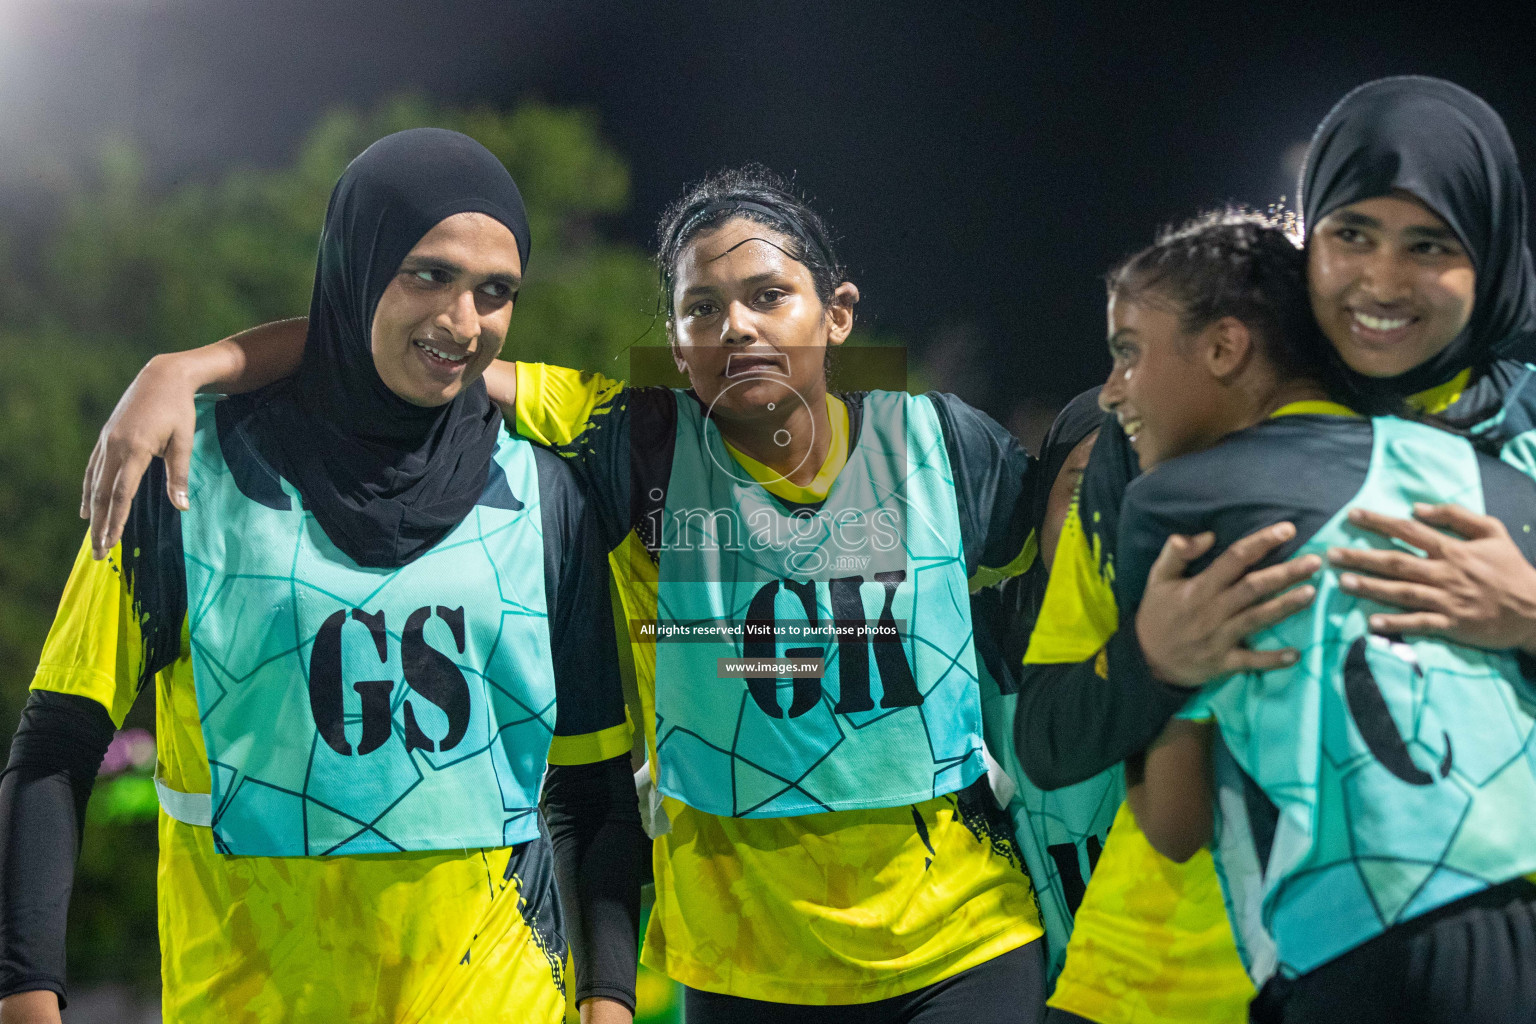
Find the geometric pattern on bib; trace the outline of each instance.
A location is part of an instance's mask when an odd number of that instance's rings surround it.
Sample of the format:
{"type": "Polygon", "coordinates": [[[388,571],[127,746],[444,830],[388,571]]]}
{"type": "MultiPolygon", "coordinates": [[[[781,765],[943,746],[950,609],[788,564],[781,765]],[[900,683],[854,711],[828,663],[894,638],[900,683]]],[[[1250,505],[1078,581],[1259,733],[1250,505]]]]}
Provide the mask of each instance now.
{"type": "MultiPolygon", "coordinates": [[[[1381,637],[1368,633],[1367,616],[1387,608],[1342,592],[1336,571],[1326,569],[1316,578],[1317,594],[1310,608],[1249,639],[1254,648],[1296,647],[1302,656],[1292,668],[1240,675],[1208,689],[1180,714],[1188,718],[1215,716],[1230,765],[1222,773],[1216,853],[1234,929],[1251,971],[1259,981],[1276,969],[1292,977],[1317,967],[1407,919],[1536,869],[1536,697],[1510,654],[1463,647],[1430,638],[1381,637]],[[1233,769],[1244,774],[1273,806],[1257,815],[1233,769]]],[[[1392,542],[1348,524],[1347,508],[1361,507],[1410,518],[1413,502],[1455,502],[1475,512],[1484,511],[1480,473],[1470,444],[1431,427],[1376,418],[1372,464],[1359,494],[1297,551],[1324,556],[1330,546],[1387,547],[1392,542]]]]}
{"type": "Polygon", "coordinates": [[[267,856],[319,856],[514,845],[538,836],[536,802],[555,720],[536,470],[529,445],[503,435],[482,501],[439,543],[408,565],[393,570],[360,568],[333,544],[287,482],[277,479],[238,433],[222,446],[211,406],[201,411],[193,456],[191,508],[182,515],[195,687],[212,780],[213,834],[221,853],[267,856]],[[225,449],[251,460],[268,488],[258,501],[246,495],[224,459],[225,449]]]}
{"type": "Polygon", "coordinates": [[[1529,477],[1536,479],[1536,367],[1527,364],[1511,372],[1500,365],[1491,371],[1504,383],[1498,411],[1470,428],[1470,436],[1486,450],[1497,450],[1500,458],[1529,477]]]}
{"type": "Polygon", "coordinates": [[[721,469],[735,465],[716,428],[691,398],[680,396],[677,438],[666,501],[659,566],[658,623],[688,626],[761,621],[771,616],[775,625],[867,622],[895,627],[896,642],[783,638],[753,645],[739,636],[656,643],[656,744],[660,790],[710,814],[738,817],[776,817],[914,803],[962,789],[984,773],[979,695],[967,583],[951,470],[938,419],[926,398],[873,391],[866,397],[860,434],[825,501],[816,511],[789,512],[759,484],[721,469]],[[820,680],[716,678],[718,658],[821,656],[825,673],[820,680]]]}
{"type": "Polygon", "coordinates": [[[1018,694],[1001,692],[982,665],[982,699],[984,724],[988,748],[1013,783],[1014,793],[1006,807],[1036,895],[1046,939],[1046,976],[1048,985],[1053,985],[1063,966],[1076,912],[1126,792],[1123,765],[1116,765],[1082,782],[1053,790],[1042,790],[1029,779],[1018,759],[1013,736],[1018,694]]]}

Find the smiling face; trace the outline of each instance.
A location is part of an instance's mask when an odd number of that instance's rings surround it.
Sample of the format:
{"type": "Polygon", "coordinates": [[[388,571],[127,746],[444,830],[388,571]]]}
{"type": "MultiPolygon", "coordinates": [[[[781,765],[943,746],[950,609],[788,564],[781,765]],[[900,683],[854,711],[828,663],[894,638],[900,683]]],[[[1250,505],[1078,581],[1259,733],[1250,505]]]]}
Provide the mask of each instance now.
{"type": "Polygon", "coordinates": [[[1193,335],[1185,332],[1171,303],[1113,295],[1108,304],[1109,349],[1114,363],[1100,395],[1100,406],[1116,415],[1145,471],[1176,456],[1208,448],[1241,424],[1230,422],[1227,398],[1207,359],[1203,358],[1214,333],[1230,328],[1230,316],[1193,335]]]}
{"type": "Polygon", "coordinates": [[[828,345],[841,344],[851,331],[858,291],[850,282],[840,284],[828,305],[819,298],[810,269],[789,255],[795,246],[781,234],[752,220],[736,217],[701,231],[680,252],[673,275],[673,317],[669,326],[674,358],[701,401],[724,423],[783,414],[785,401],[815,403],[825,392],[825,355],[828,345]]]}
{"type": "Polygon", "coordinates": [[[372,325],[372,354],[379,375],[392,392],[413,405],[431,407],[446,404],[482,375],[503,345],[521,276],[521,261],[516,239],[506,226],[488,215],[467,211],[447,218],[428,231],[406,256],[378,302],[372,325]]]}
{"type": "Polygon", "coordinates": [[[1401,191],[1343,206],[1324,217],[1313,230],[1308,249],[1308,281],[1312,307],[1318,323],[1345,363],[1356,372],[1372,377],[1393,377],[1408,371],[1441,353],[1467,325],[1472,312],[1476,277],[1470,256],[1447,224],[1412,195],[1401,191]]]}

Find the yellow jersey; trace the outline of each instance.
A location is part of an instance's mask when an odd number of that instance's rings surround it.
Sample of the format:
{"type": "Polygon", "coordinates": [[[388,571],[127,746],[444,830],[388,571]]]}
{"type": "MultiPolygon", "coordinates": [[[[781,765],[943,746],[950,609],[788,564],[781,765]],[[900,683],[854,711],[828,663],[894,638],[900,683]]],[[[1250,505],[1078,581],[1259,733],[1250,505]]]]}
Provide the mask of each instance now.
{"type": "MultiPolygon", "coordinates": [[[[1207,850],[1180,866],[1153,850],[1126,805],[1121,805],[1078,909],[1063,969],[1048,1004],[1103,1024],[1208,1024],[1245,1021],[1254,989],[1238,955],[1213,861],[1207,850]]],[[[1115,531],[1120,499],[1129,480],[1123,435],[1102,431],[1062,530],[1038,619],[1025,658],[1026,666],[1090,661],[1101,678],[1108,674],[1104,647],[1119,625],[1113,586],[1115,531]]]]}
{"type": "MultiPolygon", "coordinates": [[[[660,803],[668,824],[653,846],[656,897],[641,956],[643,963],[693,988],[764,1001],[813,1004],[866,1003],[914,991],[994,958],[1043,935],[1033,893],[1008,821],[985,788],[973,788],[913,805],[778,818],[735,818],[710,815],[668,797],[660,803]]],[[[657,616],[657,562],[647,545],[649,517],[666,492],[677,397],[669,388],[634,388],[600,375],[540,364],[518,363],[516,429],[520,434],[570,457],[587,483],[600,518],[607,516],[613,575],[628,623],[654,622],[657,616]]],[[[1014,527],[1027,522],[1023,480],[1029,461],[1020,450],[1012,463],[999,463],[994,446],[989,469],[977,468],[982,448],[1012,438],[981,414],[949,398],[966,424],[945,434],[949,445],[968,430],[983,434],[955,474],[985,477],[969,489],[973,518],[1010,525],[979,529],[967,547],[999,577],[1026,569],[1034,535],[1014,527]]],[[[833,438],[826,461],[811,484],[798,487],[733,449],[735,459],[780,501],[812,505],[824,498],[847,458],[850,434],[856,434],[859,396],[827,397],[833,438]]],[[[630,635],[646,748],[655,764],[655,645],[632,629],[630,635]]]]}
{"type": "MultiPolygon", "coordinates": [[[[258,1024],[281,1020],[372,1022],[555,1022],[563,1019],[565,946],[559,923],[550,843],[546,837],[513,847],[322,857],[228,856],[216,851],[211,829],[177,821],[161,811],[158,823],[158,923],[162,962],[162,1014],[167,1023],[258,1024]]],[[[194,684],[178,518],[164,497],[162,473],[154,472],[140,489],[124,539],[103,562],[92,559],[88,540],[81,546],[31,687],[86,698],[100,704],[119,728],[143,686],[153,680],[159,779],[173,791],[207,794],[212,789],[194,684]]],[[[572,764],[603,760],[628,751],[631,734],[616,676],[602,690],[590,680],[569,703],[601,728],[571,735],[558,724],[549,759],[572,764]]]]}

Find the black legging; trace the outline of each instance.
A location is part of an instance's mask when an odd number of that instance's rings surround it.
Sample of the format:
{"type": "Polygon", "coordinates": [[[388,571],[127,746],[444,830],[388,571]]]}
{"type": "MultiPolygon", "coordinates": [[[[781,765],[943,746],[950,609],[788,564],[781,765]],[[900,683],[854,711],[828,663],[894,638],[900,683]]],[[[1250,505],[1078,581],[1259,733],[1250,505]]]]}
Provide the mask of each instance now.
{"type": "Polygon", "coordinates": [[[1521,878],[1452,903],[1394,927],[1374,939],[1296,979],[1271,979],[1251,1006],[1250,1019],[1258,1024],[1530,1024],[1536,1020],[1536,888],[1521,878]]]}
{"type": "Polygon", "coordinates": [[[810,1005],[767,1002],[691,989],[685,989],[685,1024],[981,1024],[1041,1024],[1045,1007],[1043,940],[1036,940],[942,981],[910,993],[873,1002],[842,1005],[810,1005]]]}

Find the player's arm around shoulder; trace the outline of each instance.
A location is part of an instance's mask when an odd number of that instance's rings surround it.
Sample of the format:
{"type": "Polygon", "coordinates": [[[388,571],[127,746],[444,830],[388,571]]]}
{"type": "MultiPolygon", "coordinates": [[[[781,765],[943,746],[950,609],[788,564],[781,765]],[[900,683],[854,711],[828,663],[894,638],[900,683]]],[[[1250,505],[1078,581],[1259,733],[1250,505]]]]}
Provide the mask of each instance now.
{"type": "Polygon", "coordinates": [[[1536,482],[1506,463],[1480,455],[1484,509],[1483,515],[1456,504],[1415,505],[1413,519],[1403,519],[1356,507],[1349,512],[1351,524],[1401,542],[1424,554],[1409,554],[1400,548],[1330,548],[1329,562],[1342,572],[1339,585],[1348,592],[1401,610],[1372,615],[1369,625],[1374,632],[1441,636],[1459,643],[1494,650],[1516,650],[1528,664],[1536,652],[1536,482]]]}
{"type": "Polygon", "coordinates": [[[597,373],[548,364],[497,360],[486,371],[486,385],[491,398],[501,406],[509,424],[519,435],[544,446],[555,448],[571,444],[587,431],[599,425],[598,417],[608,414],[617,402],[622,404],[625,383],[597,373]]]}
{"type": "Polygon", "coordinates": [[[188,481],[192,443],[196,422],[194,400],[199,391],[237,394],[260,388],[294,372],[300,364],[307,334],[307,317],[265,324],[198,348],[154,356],[129,385],[102,429],[89,459],[83,485],[80,516],[90,520],[93,556],[101,560],[120,540],[141,480],[155,456],[163,457],[167,471],[163,486],[170,501],[180,510],[188,507],[188,481]]]}
{"type": "Polygon", "coordinates": [[[1321,559],[1310,554],[1258,569],[1253,567],[1296,536],[1296,527],[1288,521],[1261,527],[1234,541],[1197,572],[1191,570],[1217,545],[1215,533],[1203,527],[1201,509],[1168,511],[1182,501],[1183,490],[1173,471],[1181,460],[1176,460],[1139,479],[1128,489],[1119,527],[1120,566],[1116,581],[1117,600],[1150,677],[1168,686],[1194,688],[1241,671],[1263,671],[1295,663],[1297,652],[1289,648],[1253,652],[1244,645],[1245,638],[1283,619],[1311,603],[1316,588],[1304,582],[1321,568],[1321,559]]]}

